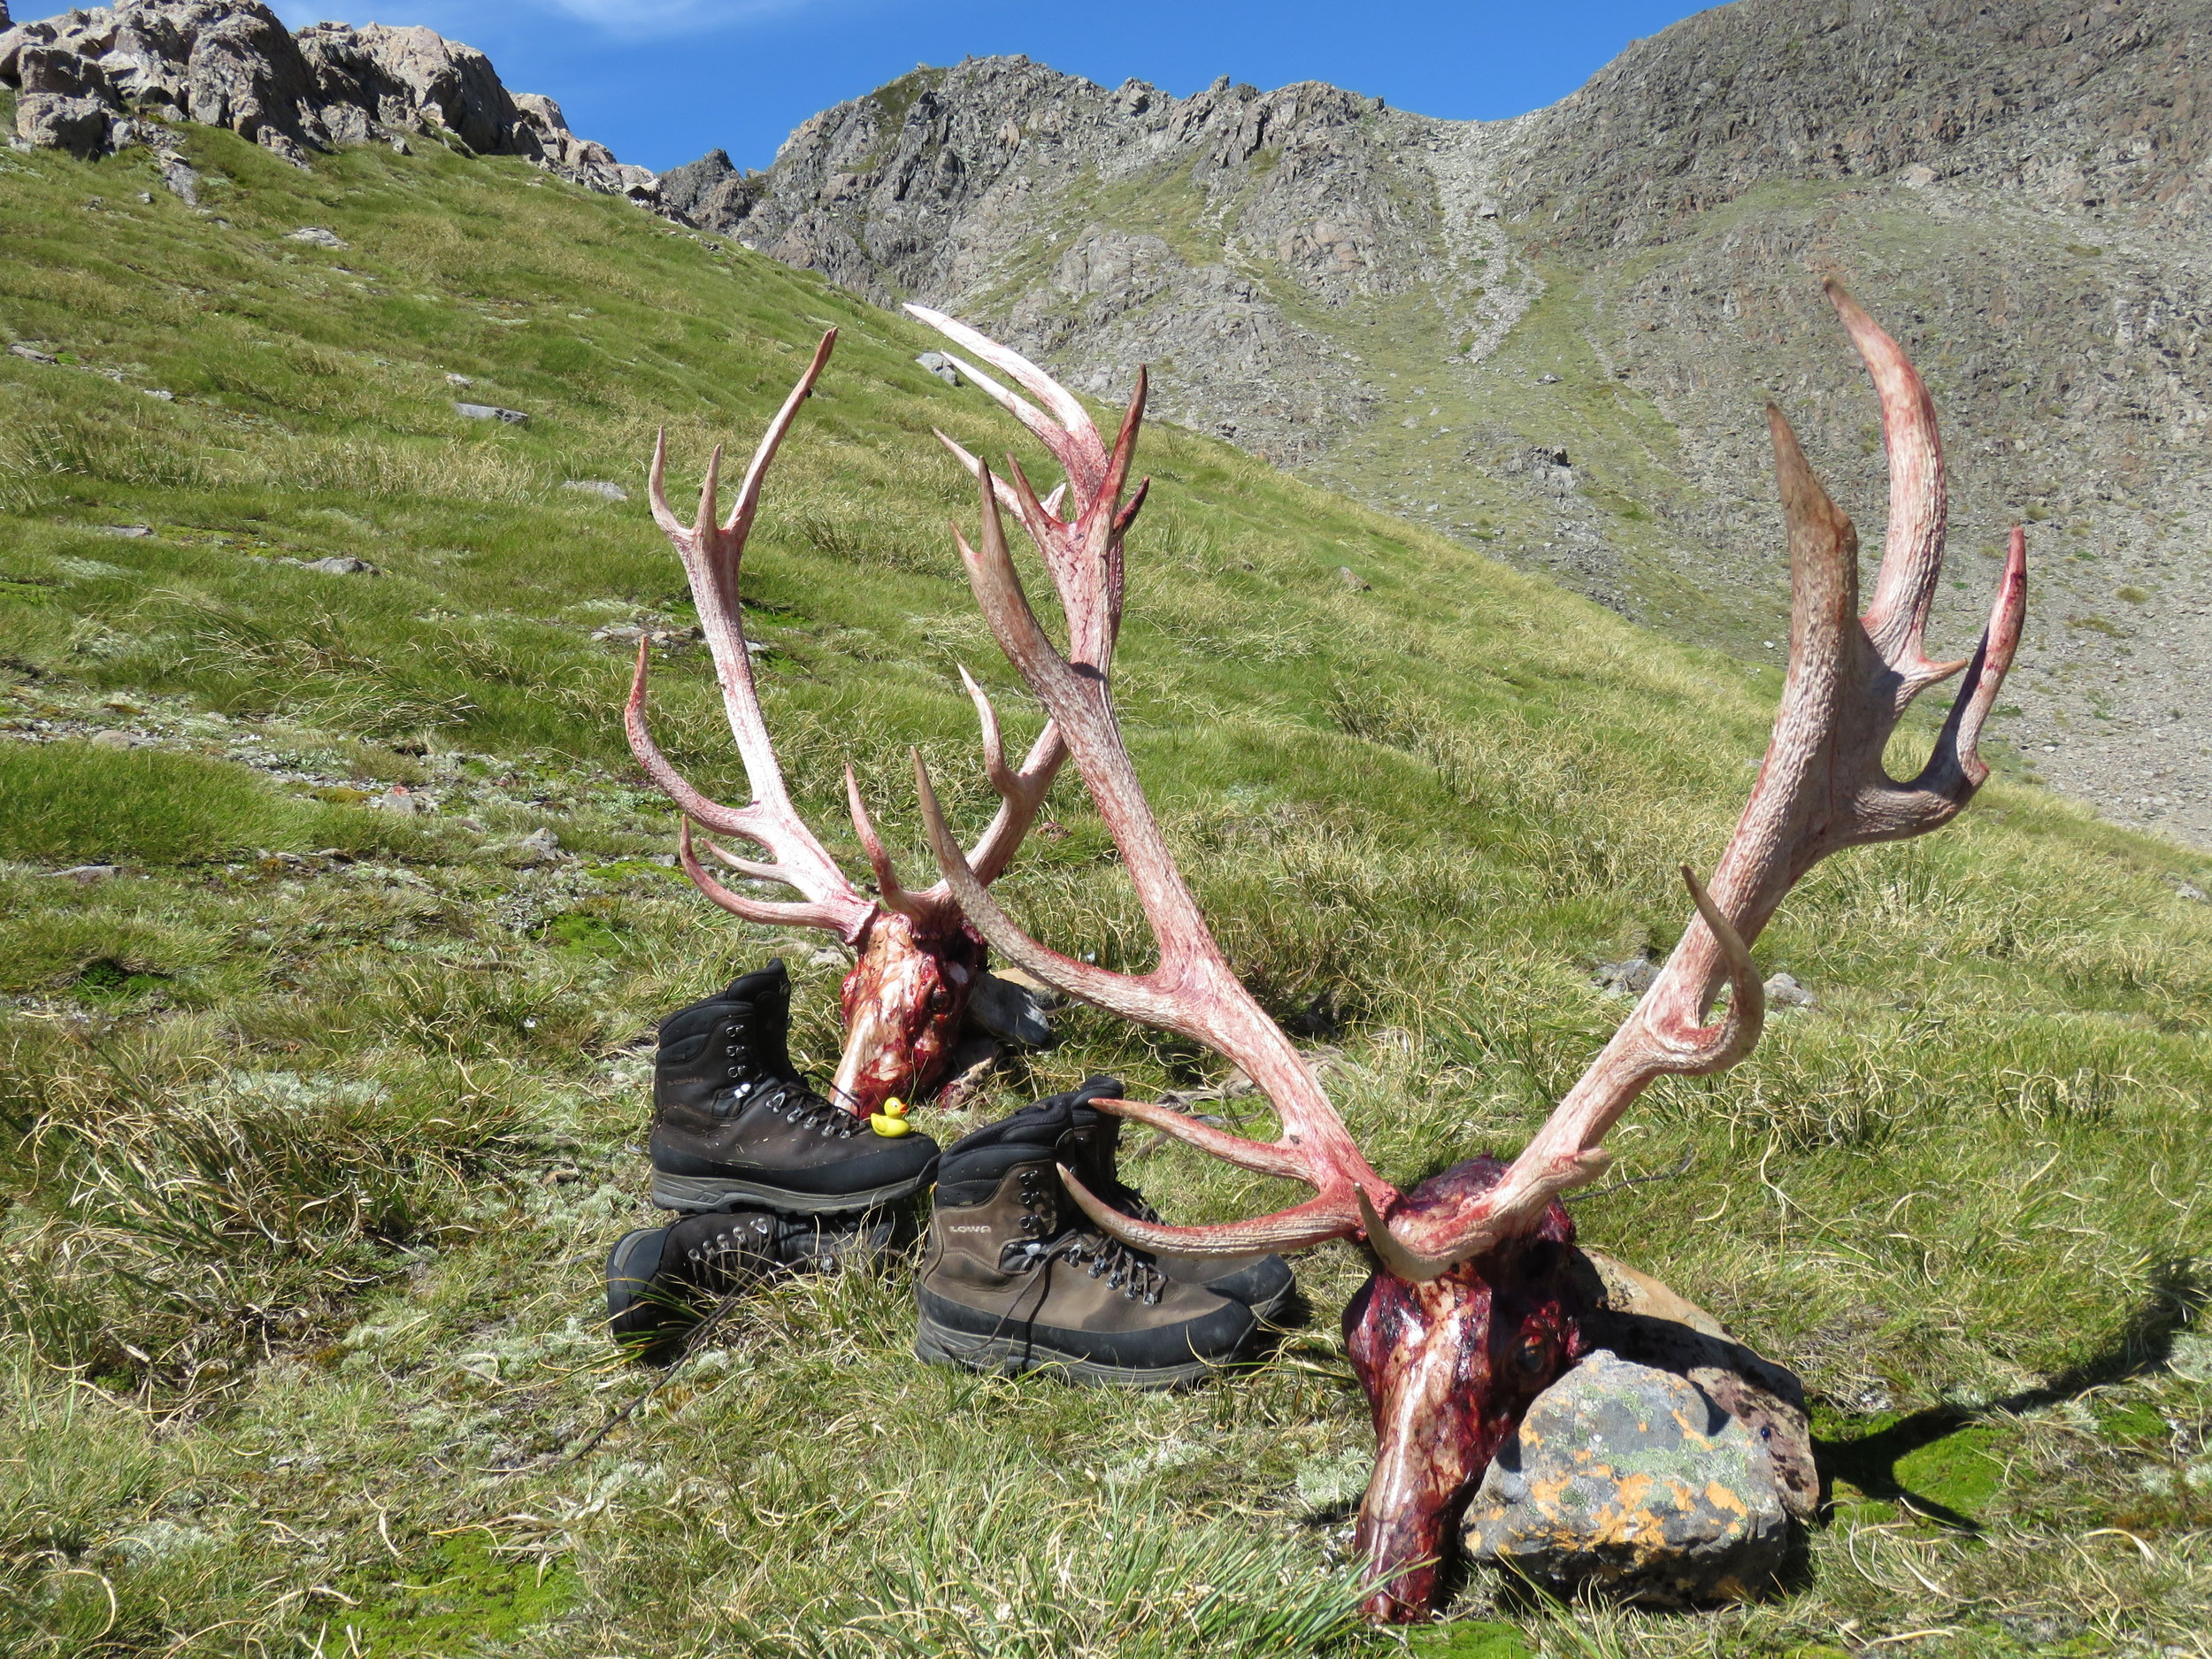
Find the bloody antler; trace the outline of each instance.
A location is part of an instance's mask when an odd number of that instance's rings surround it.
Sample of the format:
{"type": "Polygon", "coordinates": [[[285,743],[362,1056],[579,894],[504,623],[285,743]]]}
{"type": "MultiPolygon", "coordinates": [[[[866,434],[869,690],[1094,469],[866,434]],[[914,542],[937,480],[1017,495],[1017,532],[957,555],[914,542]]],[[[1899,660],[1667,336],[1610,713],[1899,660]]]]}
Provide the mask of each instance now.
{"type": "MultiPolygon", "coordinates": [[[[749,922],[830,929],[861,953],[843,991],[848,1037],[833,1091],[858,1114],[870,1113],[891,1093],[916,1093],[934,1079],[981,956],[947,882],[918,892],[902,883],[867,813],[849,764],[845,774],[850,817],[879,889],[872,898],[853,884],[793,807],[764,718],[742,623],[738,577],[768,468],[835,347],[832,329],[764,434],[726,519],[716,520],[722,449],[713,451],[694,524],[683,526],[665,500],[666,434],[657,440],[649,480],[652,512],[682,559],[753,799],[741,810],[719,804],[689,784],[657,749],[645,718],[650,644],[641,641],[625,720],[631,748],[649,776],[684,812],[679,850],[685,872],[712,902],[749,922]],[[757,898],[732,891],[703,865],[694,847],[694,822],[718,834],[744,838],[767,853],[767,861],[742,857],[708,840],[711,856],[740,875],[796,889],[799,901],[757,898]]],[[[1048,723],[1018,769],[1006,764],[997,718],[983,691],[963,673],[980,721],[986,771],[1002,803],[969,859],[984,882],[1002,874],[1035,819],[1066,752],[1057,729],[1048,723]]],[[[1110,457],[1082,406],[1026,361],[933,314],[953,336],[1000,363],[1016,365],[1025,385],[1048,387],[1057,423],[991,385],[990,391],[1043,436],[1067,470],[1075,517],[1051,520],[1063,537],[1096,519],[1097,488],[1110,469],[1110,457]]],[[[1130,515],[1124,514],[1099,580],[1077,590],[1077,603],[1110,650],[1121,605],[1119,534],[1130,515]]]]}
{"type": "Polygon", "coordinates": [[[1848,847],[1924,834],[1955,818],[1988,775],[1977,741],[2017,647],[2025,604],[2025,535],[2016,526],[1987,626],[1971,658],[1937,664],[1924,656],[1924,634],[1943,557],[1946,515],[1945,471],[1932,400],[1905,355],[1837,282],[1827,290],[1866,365],[1880,398],[1892,483],[1890,522],[1872,605],[1858,615],[1858,544],[1853,522],[1824,492],[1778,408],[1768,411],[1789,544],[1793,599],[1788,676],[1761,773],[1713,879],[1712,895],[1632,1013],[1492,1191],[1401,1231],[1409,1248],[1431,1261],[1463,1260],[1501,1236],[1529,1230],[1553,1196],[1588,1179],[1604,1165],[1603,1135],[1657,1075],[1717,1071],[1742,1057],[1757,1041],[1761,1007],[1755,974],[1719,918],[1724,916],[1744,947],[1755,941],[1791,887],[1820,859],[1848,847]],[[1902,713],[1922,690],[1969,669],[1927,764],[1909,782],[1892,780],[1882,765],[1885,749],[1902,713]],[[1735,993],[1722,1035],[1707,1042],[1694,1034],[1732,958],[1735,993]]]}
{"type": "Polygon", "coordinates": [[[1004,651],[1052,716],[1118,849],[1161,949],[1156,970],[1131,977],[1071,960],[1025,935],[987,893],[948,831],[918,757],[918,783],[932,845],[952,891],[990,944],[1067,993],[1126,1017],[1192,1037],[1239,1064],[1277,1108],[1283,1133],[1273,1144],[1246,1140],[1156,1104],[1097,1102],[1245,1169],[1307,1181],[1315,1198],[1260,1219],[1195,1229],[1141,1221],[1107,1209],[1064,1169],[1069,1189],[1099,1225],[1135,1246],[1183,1255],[1232,1255],[1364,1236],[1382,1266],[1346,1314],[1352,1354],[1374,1409],[1379,1457],[1360,1518],[1379,1617],[1421,1617],[1434,1589],[1444,1526],[1527,1402],[1572,1356],[1563,1282],[1535,1244],[1566,1242],[1572,1226],[1556,1197],[1603,1166],[1602,1135],[1655,1077],[1715,1072],[1741,1060],[1759,1039],[1764,1001],[1747,949],[1794,882],[1819,859],[1845,847],[1926,833],[1955,816],[1987,774],[1975,744],[2017,643],[2024,606],[2024,539],[2016,528],[1988,626],[1970,664],[1930,663],[1922,639],[1943,552],[1945,488],[1932,406],[1910,363],[1839,286],[1828,291],[1875,380],[1893,482],[1889,537],[1872,605],[1857,616],[1856,534],[1817,484],[1780,411],[1770,411],[1792,562],[1791,670],[1761,775],[1708,892],[1683,868],[1696,912],[1662,973],[1584,1076],[1510,1167],[1477,1158],[1402,1194],[1373,1172],[1287,1040],[1237,981],[1196,909],[1143,795],[1111,707],[1103,658],[1056,652],[1035,619],[1008,555],[999,508],[1007,500],[1038,535],[1027,488],[1009,491],[979,465],[983,513],[978,545],[959,544],[978,602],[1004,651]],[[1881,764],[1885,744],[1913,697],[1964,665],[1970,672],[1927,765],[1909,783],[1890,780],[1881,764]],[[1726,1011],[1707,1023],[1723,980],[1732,987],[1726,1011]]]}

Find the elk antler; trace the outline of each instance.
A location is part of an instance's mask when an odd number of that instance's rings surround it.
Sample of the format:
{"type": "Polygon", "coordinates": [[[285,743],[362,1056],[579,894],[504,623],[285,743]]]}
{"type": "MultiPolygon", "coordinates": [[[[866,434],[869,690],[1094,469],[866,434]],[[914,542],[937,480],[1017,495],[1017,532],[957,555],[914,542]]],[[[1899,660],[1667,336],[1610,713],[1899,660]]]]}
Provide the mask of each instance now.
{"type": "MultiPolygon", "coordinates": [[[[727,519],[715,518],[722,450],[713,451],[695,523],[687,528],[669,509],[664,492],[665,434],[657,441],[649,477],[652,511],[682,558],[753,798],[742,810],[718,804],[684,780],[657,747],[645,719],[649,646],[641,641],[624,723],[634,754],[649,775],[684,813],[679,844],[683,868],[698,888],[719,906],[750,922],[829,928],[863,953],[844,987],[847,1041],[832,1092],[863,1116],[891,1093],[913,1093],[931,1082],[981,957],[979,944],[961,941],[962,912],[945,881],[918,892],[904,886],[867,812],[851,765],[846,767],[847,800],[856,835],[876,878],[875,898],[856,887],[793,807],[764,718],[742,623],[738,576],[767,470],[835,346],[833,329],[765,432],[727,519]],[[694,848],[694,822],[716,833],[743,837],[768,853],[765,862],[737,856],[708,840],[711,856],[740,874],[796,888],[800,901],[756,899],[731,891],[703,866],[694,848]]],[[[1050,541],[1047,556],[1070,572],[1071,612],[1088,649],[1109,653],[1122,609],[1121,536],[1136,511],[1099,512],[1097,503],[1112,460],[1083,407],[1033,365],[948,319],[919,313],[1046,397],[1059,420],[1050,419],[972,370],[969,373],[1041,434],[1067,470],[1068,483],[1034,507],[1050,541]],[[1109,526],[1105,558],[1079,577],[1076,556],[1102,522],[1109,526]],[[1073,500],[1071,517],[1056,516],[1064,493],[1073,500]]],[[[1033,823],[1067,751],[1057,729],[1048,722],[1017,769],[1007,763],[996,714],[986,694],[962,671],[980,724],[985,769],[1002,804],[968,859],[985,883],[1002,874],[1033,823]]],[[[1133,443],[1136,410],[1124,438],[1133,443]]],[[[972,469],[981,465],[951,444],[972,469]]]]}
{"type": "MultiPolygon", "coordinates": [[[[1249,1170],[1307,1180],[1318,1196],[1278,1215],[1202,1232],[1140,1222],[1109,1210],[1064,1169],[1071,1192],[1100,1223],[1140,1246],[1176,1248],[1199,1236],[1225,1254],[1294,1247],[1356,1229],[1362,1194],[1388,1202],[1396,1194],[1371,1169],[1286,1038],[1239,982],[1204,923],[1143,795],[1112,709],[1108,672],[1111,640],[1087,641],[1078,622],[1080,591],[1048,550],[1049,525],[1026,481],[1016,472],[1015,504],[1048,563],[1070,618],[1071,654],[1063,657],[1037,622],[1010,558],[1000,511],[1002,486],[979,464],[982,517],[978,545],[955,534],[978,601],[1001,647],[1050,713],[1120,851],[1161,950],[1160,965],[1148,975],[1125,975],[1072,961],[1024,933],[989,895],[949,833],[918,751],[917,782],[928,835],[949,884],[973,925],[1000,952],[1073,995],[1136,1021],[1179,1032],[1237,1060],[1276,1106],[1284,1125],[1280,1141],[1267,1146],[1216,1131],[1166,1109],[1136,1102],[1101,1102],[1113,1110],[1162,1127],[1249,1170]]],[[[1098,499],[1118,505],[1145,390],[1141,373],[1137,396],[1098,499]]],[[[1088,561],[1105,558],[1113,538],[1102,516],[1082,551],[1088,561]]],[[[1125,523],[1134,503],[1113,521],[1125,523]]]]}
{"type": "Polygon", "coordinates": [[[2024,604],[2024,538],[2016,528],[1989,624],[1931,760],[1909,784],[1887,778],[1882,751],[1902,711],[1919,692],[1969,664],[1928,662],[1921,641],[1942,557],[1945,495],[1932,405],[1906,357],[1835,283],[1828,290],[1872,376],[1883,407],[1893,489],[1889,538],[1871,608],[1858,618],[1855,532],[1819,487],[1779,411],[1770,411],[1792,556],[1791,671],[1761,776],[1708,893],[1683,869],[1697,914],[1639,1006],[1501,1180],[1464,1202],[1394,1217],[1399,1194],[1373,1172],[1287,1040],[1235,979],[1199,914],[1143,795],[1112,710],[1102,664],[1059,656],[1037,624],[1009,557],[997,507],[1008,492],[981,468],[983,519],[979,548],[959,544],[979,603],[1006,654],[1055,718],[1127,868],[1162,954],[1153,973],[1127,977],[1071,960],[1023,934],[967,867],[947,830],[918,757],[918,781],[931,842],[953,892],[990,945],[1068,993],[1125,1017],[1189,1036],[1239,1063],[1278,1109],[1284,1132],[1273,1145],[1247,1141],[1154,1103],[1101,1101],[1101,1108],[1150,1125],[1246,1170],[1308,1181],[1317,1198],[1272,1217],[1193,1229],[1134,1220],[1104,1206],[1064,1170],[1071,1194],[1101,1227],[1138,1247],[1184,1255],[1239,1255],[1364,1234],[1394,1274],[1418,1282],[1539,1224],[1553,1195],[1592,1178],[1603,1164],[1602,1136],[1642,1089],[1661,1074],[1709,1074],[1741,1060],[1760,1035],[1763,998],[1747,949],[1793,884],[1818,859],[1846,846],[1924,833],[1955,817],[1987,774],[1975,744],[2017,643],[2024,604]],[[1728,1011],[1713,1025],[1704,1022],[1723,979],[1733,987],[1728,1011]]]}
{"type": "Polygon", "coordinates": [[[716,510],[723,450],[717,445],[710,458],[694,525],[686,528],[668,505],[664,487],[666,435],[657,435],[649,476],[652,513],[683,562],[753,799],[741,810],[725,807],[699,792],[668,763],[651,736],[645,716],[650,641],[641,640],[624,725],[634,753],[650,778],[684,812],[680,856],[689,879],[716,904],[749,922],[830,929],[856,945],[877,913],[877,905],[853,886],[793,807],[763,717],[741,618],[737,578],[767,469],[834,349],[836,332],[825,334],[807,369],[766,429],[727,519],[718,525],[716,510]],[[789,886],[806,896],[800,902],[759,900],[731,892],[700,865],[692,845],[694,821],[718,833],[745,837],[772,855],[768,864],[741,858],[710,842],[716,857],[747,877],[789,886]]]}
{"type": "Polygon", "coordinates": [[[1494,1187],[1454,1210],[1421,1217],[1405,1241],[1423,1256],[1448,1265],[1534,1225],[1552,1196],[1592,1178],[1605,1164],[1601,1138],[1649,1083],[1666,1072],[1709,1073],[1734,1064],[1756,1043],[1763,1008],[1744,947],[1755,941],[1789,890],[1817,861],[1850,846],[1909,838],[1941,827],[1962,809],[1988,774],[1976,745],[2018,644],[2025,605],[2025,534],[2016,526],[1985,629],[1971,658],[1937,664],[1924,654],[1924,634],[1940,570],[1947,526],[1945,472],[1932,402],[1904,352],[1833,280],[1825,288],[1865,364],[1879,396],[1892,485],[1889,524],[1872,603],[1859,616],[1856,529],[1821,488],[1780,410],[1768,411],[1790,550],[1793,599],[1788,676],[1759,779],[1715,874],[1712,894],[1639,1004],[1494,1187]],[[1904,710],[1921,692],[1965,668],[1968,672],[1927,763],[1909,782],[1889,778],[1883,752],[1904,710]],[[1734,979],[1733,1002],[1720,1029],[1709,1033],[1699,1024],[1724,976],[1734,979]]]}
{"type": "MultiPolygon", "coordinates": [[[[829,928],[855,943],[879,907],[850,882],[792,806],[761,710],[738,596],[739,572],[767,469],[833,349],[837,332],[831,330],[764,434],[726,520],[715,522],[722,449],[713,451],[695,525],[686,527],[669,508],[664,491],[665,433],[657,440],[649,480],[653,513],[684,563],[754,801],[742,810],[722,806],[696,789],[666,760],[650,735],[645,714],[649,644],[641,641],[625,725],[634,753],[653,780],[686,814],[680,846],[686,872],[710,898],[742,918],[760,923],[829,928]],[[709,841],[708,848],[721,863],[751,879],[780,882],[806,895],[803,902],[758,900],[732,893],[704,870],[693,853],[691,823],[752,841],[772,855],[766,864],[737,856],[709,841]]],[[[1048,724],[1018,770],[1006,764],[996,714],[984,691],[962,672],[980,722],[986,771],[1002,804],[969,858],[987,883],[1003,872],[1033,821],[1066,751],[1056,730],[1048,724]]],[[[1043,436],[1068,471],[1075,517],[1054,523],[1060,541],[1087,518],[1108,466],[1108,453],[1082,406],[1026,361],[946,318],[911,309],[995,362],[1017,365],[1025,384],[1048,388],[1059,426],[970,370],[970,373],[1043,436]]],[[[855,829],[877,879],[882,908],[934,923],[954,908],[944,882],[918,893],[902,884],[871,821],[848,764],[848,798],[855,829]]],[[[1109,641],[1120,619],[1121,593],[1119,531],[1116,532],[1107,579],[1080,591],[1079,603],[1109,641]]],[[[972,469],[981,465],[945,438],[972,469]]]]}

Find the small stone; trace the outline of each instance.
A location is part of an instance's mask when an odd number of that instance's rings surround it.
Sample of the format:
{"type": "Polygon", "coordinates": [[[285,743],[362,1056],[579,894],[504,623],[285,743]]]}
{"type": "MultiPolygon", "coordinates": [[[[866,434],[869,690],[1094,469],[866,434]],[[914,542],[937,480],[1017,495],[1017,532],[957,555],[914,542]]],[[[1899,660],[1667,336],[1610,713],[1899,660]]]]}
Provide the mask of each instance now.
{"type": "Polygon", "coordinates": [[[1642,956],[1617,963],[1599,964],[1593,971],[1593,979],[1613,995],[1640,997],[1649,988],[1658,972],[1657,965],[1642,956]]]}
{"type": "Polygon", "coordinates": [[[818,967],[839,968],[848,966],[850,960],[847,955],[833,948],[826,947],[810,952],[807,959],[809,964],[818,967]]]}
{"type": "Polygon", "coordinates": [[[151,527],[144,526],[108,526],[98,527],[101,534],[128,539],[138,539],[149,537],[152,534],[151,527]]]}
{"type": "Polygon", "coordinates": [[[1354,591],[1369,591],[1372,586],[1348,566],[1339,566],[1337,572],[1338,580],[1343,586],[1354,591]]]}
{"type": "Polygon", "coordinates": [[[121,874],[120,867],[111,864],[85,864],[50,872],[53,878],[71,879],[81,886],[89,886],[121,874]]]}
{"type": "Polygon", "coordinates": [[[347,556],[334,556],[300,563],[300,568],[326,573],[342,575],[360,574],[380,577],[381,570],[367,561],[347,556]]]}
{"type": "Polygon", "coordinates": [[[175,399],[175,394],[168,389],[150,388],[145,390],[143,395],[160,401],[173,403],[175,399]]]}
{"type": "Polygon", "coordinates": [[[2177,895],[2185,900],[2200,902],[2212,902],[2212,897],[2194,884],[2185,880],[2178,880],[2173,889],[2177,895]]]}
{"type": "Polygon", "coordinates": [[[613,481],[572,480],[565,481],[561,488],[565,490],[595,495],[612,503],[625,503],[630,499],[627,491],[613,481]]]}
{"type": "Polygon", "coordinates": [[[1770,1006],[1811,1008],[1819,1006],[1816,995],[1786,972],[1778,972],[1764,982],[1765,998],[1770,1006]]]}
{"type": "Polygon", "coordinates": [[[1039,1005],[1028,989],[988,972],[979,974],[970,993],[966,1013],[969,1024],[999,1040],[1022,1048],[1039,1048],[1049,1046],[1054,1038],[1047,1010],[1039,1005]]]}
{"type": "Polygon", "coordinates": [[[516,845],[516,851],[523,862],[532,864],[563,857],[563,849],[558,836],[550,828],[541,827],[519,839],[516,845]]]}
{"type": "Polygon", "coordinates": [[[303,227],[286,234],[285,240],[317,246],[331,250],[342,250],[349,245],[328,228],[315,227],[303,227]]]}
{"type": "Polygon", "coordinates": [[[47,365],[56,365],[58,359],[52,355],[19,342],[9,344],[7,349],[10,355],[29,361],[47,365]]]}
{"type": "Polygon", "coordinates": [[[461,417],[473,420],[495,421],[513,425],[525,424],[532,418],[525,412],[500,407],[456,401],[454,408],[461,417]]]}
{"type": "Polygon", "coordinates": [[[88,741],[92,746],[110,749],[125,750],[147,746],[148,740],[135,733],[119,729],[107,729],[94,734],[88,741]]]}
{"type": "Polygon", "coordinates": [[[448,383],[456,387],[465,388],[472,386],[474,382],[471,377],[457,373],[449,373],[444,377],[448,383]]]}
{"type": "Polygon", "coordinates": [[[915,359],[916,363],[925,370],[950,386],[958,387],[962,382],[956,365],[951,358],[942,353],[932,350],[923,353],[915,359]]]}
{"type": "Polygon", "coordinates": [[[404,815],[422,815],[434,810],[434,804],[429,797],[413,793],[405,787],[396,785],[385,794],[370,797],[364,804],[368,809],[404,815]]]}
{"type": "Polygon", "coordinates": [[[1549,385],[1560,383],[1560,377],[1556,374],[1548,373],[1538,378],[1538,385],[1549,385]]]}
{"type": "Polygon", "coordinates": [[[1692,1382],[1600,1348],[1539,1396],[1489,1468],[1463,1523],[1470,1558],[1505,1567],[1564,1594],[1592,1586],[1624,1600],[1667,1604],[1742,1599],[1767,1586],[1784,1561],[1790,1525],[1764,1452],[1748,1430],[1692,1382]]]}

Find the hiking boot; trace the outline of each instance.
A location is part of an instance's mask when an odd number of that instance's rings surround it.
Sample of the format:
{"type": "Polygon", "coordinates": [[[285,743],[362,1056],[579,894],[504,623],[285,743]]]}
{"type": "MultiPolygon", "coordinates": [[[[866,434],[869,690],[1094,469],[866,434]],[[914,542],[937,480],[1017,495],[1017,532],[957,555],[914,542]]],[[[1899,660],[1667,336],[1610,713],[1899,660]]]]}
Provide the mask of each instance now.
{"type": "Polygon", "coordinates": [[[872,1262],[893,1248],[895,1229],[891,1218],[870,1215],[839,1222],[816,1217],[787,1217],[752,1210],[694,1215],[666,1227],[633,1231],[611,1250],[606,1271],[609,1328],[618,1344],[648,1363],[668,1364],[680,1355],[685,1338],[721,1298],[787,1272],[831,1273],[872,1262]]]}
{"type": "Polygon", "coordinates": [[[813,1091],[790,1062],[787,1043],[791,982],[780,958],[736,980],[721,994],[683,1009],[660,1023],[655,1078],[655,1118],[650,1139],[654,1202],[665,1209],[690,1211],[765,1208],[803,1215],[868,1210],[915,1194],[927,1183],[939,1153],[935,1141],[918,1133],[888,1136],[813,1091]]]}
{"type": "Polygon", "coordinates": [[[1135,1388],[1194,1381],[1240,1356],[1258,1327],[1253,1310],[1239,1300],[1169,1278],[1152,1256],[1099,1233],[1066,1194],[1055,1166],[1081,1156],[1075,1132],[1079,1102],[1071,1094],[1040,1102],[964,1138],[943,1156],[918,1289],[917,1356],[931,1363],[1014,1374],[1052,1366],[1074,1380],[1135,1388]]]}
{"type": "Polygon", "coordinates": [[[649,1363],[669,1363],[681,1352],[682,1340],[720,1298],[768,1277],[782,1265],[778,1258],[779,1217],[763,1212],[741,1210],[689,1217],[673,1225],[628,1233],[610,1252],[606,1270],[609,1329],[618,1344],[649,1363]]]}
{"type": "MultiPolygon", "coordinates": [[[[1067,1097],[1073,1104],[1075,1156],[1064,1160],[1091,1193],[1116,1210],[1139,1219],[1158,1223],[1162,1218],[1138,1190],[1120,1180],[1117,1156],[1123,1119],[1089,1105],[1094,1099],[1122,1097],[1123,1084],[1117,1079],[1095,1075],[1067,1097]]],[[[1261,1254],[1240,1257],[1185,1256],[1154,1252],[1154,1260],[1169,1279],[1181,1284],[1193,1284],[1245,1303],[1264,1322],[1281,1311],[1296,1293],[1296,1279],[1288,1261],[1278,1255],[1261,1254]]]]}

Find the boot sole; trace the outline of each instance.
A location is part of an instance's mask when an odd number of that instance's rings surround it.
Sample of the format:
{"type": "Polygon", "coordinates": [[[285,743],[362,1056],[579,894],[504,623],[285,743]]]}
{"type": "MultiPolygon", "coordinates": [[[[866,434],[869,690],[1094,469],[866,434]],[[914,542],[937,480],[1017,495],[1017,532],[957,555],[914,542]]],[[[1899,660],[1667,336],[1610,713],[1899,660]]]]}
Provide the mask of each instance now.
{"type": "Polygon", "coordinates": [[[1172,1366],[1137,1369],[1111,1365],[1077,1356],[1056,1354],[1033,1342],[1011,1337],[979,1337],[937,1326],[925,1316],[919,1318],[913,1352],[925,1363],[952,1368],[1013,1376],[1049,1370],[1074,1384],[1134,1389],[1164,1388],[1210,1379],[1233,1362],[1195,1358],[1172,1366]]]}
{"type": "Polygon", "coordinates": [[[734,1206],[764,1208],[786,1214],[836,1214],[874,1208],[913,1196],[927,1186],[934,1166],[910,1179],[871,1191],[826,1194],[801,1193],[728,1177],[693,1177],[655,1171],[651,1200],[658,1208],[691,1212],[714,1211],[734,1206]]]}

